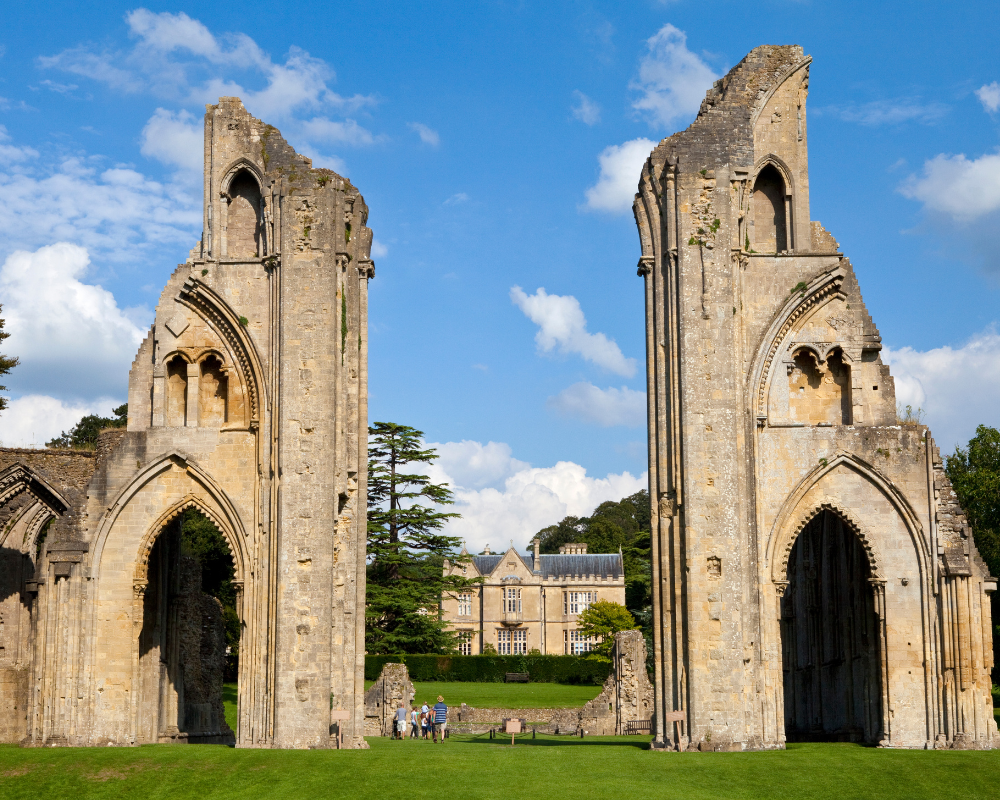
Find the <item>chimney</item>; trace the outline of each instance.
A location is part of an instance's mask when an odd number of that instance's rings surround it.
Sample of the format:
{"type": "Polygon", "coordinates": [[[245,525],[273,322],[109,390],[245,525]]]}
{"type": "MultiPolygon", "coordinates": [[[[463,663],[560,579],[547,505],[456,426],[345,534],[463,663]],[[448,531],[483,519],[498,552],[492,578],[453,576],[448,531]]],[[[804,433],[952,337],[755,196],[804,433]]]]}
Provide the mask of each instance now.
{"type": "Polygon", "coordinates": [[[540,539],[537,537],[532,540],[533,548],[533,574],[540,574],[540,539]]]}

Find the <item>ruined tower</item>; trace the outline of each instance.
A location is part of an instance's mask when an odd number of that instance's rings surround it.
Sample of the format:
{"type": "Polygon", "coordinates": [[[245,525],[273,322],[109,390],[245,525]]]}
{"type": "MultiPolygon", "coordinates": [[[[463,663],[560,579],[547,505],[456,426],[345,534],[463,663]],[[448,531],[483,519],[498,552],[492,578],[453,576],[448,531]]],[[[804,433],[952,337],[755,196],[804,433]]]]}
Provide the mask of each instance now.
{"type": "Polygon", "coordinates": [[[654,747],[717,749],[775,748],[796,740],[856,740],[894,747],[993,747],[998,741],[991,700],[992,635],[988,593],[997,589],[975,547],[927,427],[897,421],[893,379],[880,357],[880,334],[867,312],[851,265],[832,236],[810,217],[806,109],[810,60],[797,45],[757,47],[709,91],[692,126],[661,141],[644,165],[635,201],[646,301],[650,496],[652,500],[656,733],[654,747]],[[681,711],[683,732],[676,743],[670,715],[681,711]]]}
{"type": "Polygon", "coordinates": [[[367,206],[351,182],[295,153],[275,128],[252,117],[237,98],[222,98],[205,113],[203,238],[169,279],[130,373],[128,429],[105,434],[96,453],[0,450],[0,674],[0,737],[31,744],[122,745],[171,741],[232,741],[244,747],[330,747],[341,724],[346,746],[363,746],[363,694],[367,432],[367,282],[374,274],[367,206]],[[178,517],[194,507],[218,527],[234,558],[240,627],[238,730],[230,732],[209,682],[221,691],[221,674],[205,659],[219,643],[210,603],[196,600],[199,590],[180,542],[178,517]],[[351,714],[347,721],[331,720],[331,707],[351,714]]]}

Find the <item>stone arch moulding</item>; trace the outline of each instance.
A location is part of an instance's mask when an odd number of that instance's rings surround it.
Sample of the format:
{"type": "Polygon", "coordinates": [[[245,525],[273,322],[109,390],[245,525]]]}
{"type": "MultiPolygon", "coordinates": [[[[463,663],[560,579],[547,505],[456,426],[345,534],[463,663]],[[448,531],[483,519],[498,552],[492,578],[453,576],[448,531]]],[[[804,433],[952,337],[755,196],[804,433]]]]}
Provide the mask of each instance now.
{"type": "Polygon", "coordinates": [[[803,60],[791,66],[775,81],[773,85],[756,103],[751,116],[750,125],[751,131],[755,128],[760,115],[767,106],[773,96],[790,78],[801,70],[806,69],[806,78],[808,78],[808,69],[812,62],[812,56],[806,56],[803,60]]]}
{"type": "Polygon", "coordinates": [[[220,185],[220,195],[230,199],[230,186],[232,181],[239,172],[245,170],[251,173],[258,184],[258,188],[263,196],[264,178],[263,173],[255,163],[246,157],[240,157],[228,165],[224,172],[224,176],[220,185]]]}
{"type": "Polygon", "coordinates": [[[870,558],[874,577],[883,576],[882,564],[876,544],[867,529],[833,499],[826,498],[816,507],[796,516],[796,512],[804,496],[824,477],[843,465],[870,482],[890,503],[903,520],[912,542],[922,580],[928,577],[931,557],[918,516],[906,498],[872,465],[850,453],[838,452],[825,463],[821,463],[802,479],[789,495],[775,519],[771,529],[765,555],[772,582],[779,586],[785,579],[783,570],[787,565],[788,556],[795,541],[804,526],[821,510],[832,510],[844,519],[860,537],[870,558]]]}
{"type": "Polygon", "coordinates": [[[181,289],[179,300],[202,317],[206,322],[220,337],[230,349],[232,356],[230,362],[240,365],[238,369],[232,369],[233,373],[239,376],[249,407],[249,422],[251,429],[259,426],[264,410],[262,406],[267,395],[261,358],[247,330],[240,322],[240,318],[220,296],[195,277],[189,277],[181,289]]]}
{"type": "Polygon", "coordinates": [[[176,466],[181,468],[208,493],[218,505],[222,514],[223,530],[228,527],[232,537],[232,544],[236,545],[233,555],[238,574],[245,575],[252,572],[246,547],[247,534],[241,519],[234,505],[220,485],[187,455],[177,450],[173,450],[158,457],[140,470],[128,484],[123,487],[104,515],[96,535],[90,564],[94,580],[99,582],[102,565],[102,553],[108,537],[119,515],[137,493],[158,475],[176,466]]]}
{"type": "Polygon", "coordinates": [[[776,241],[776,253],[785,253],[793,251],[796,246],[794,228],[796,188],[793,173],[784,160],[773,153],[769,153],[757,161],[748,177],[746,188],[742,193],[740,204],[742,235],[750,233],[747,224],[754,216],[753,206],[756,186],[760,173],[768,167],[773,167],[778,174],[783,184],[782,200],[786,243],[784,248],[776,241]]]}
{"type": "Polygon", "coordinates": [[[14,497],[25,491],[29,491],[41,502],[51,507],[53,511],[61,515],[68,509],[68,503],[59,492],[40,476],[28,467],[21,464],[15,464],[0,473],[0,508],[14,497]]]}
{"type": "Polygon", "coordinates": [[[816,516],[825,511],[829,511],[839,516],[858,537],[866,553],[871,571],[871,578],[875,580],[884,580],[883,559],[866,528],[847,509],[828,498],[801,515],[795,525],[788,529],[789,535],[781,537],[772,562],[772,581],[779,586],[786,581],[787,570],[789,558],[794,545],[802,531],[816,516]]]}
{"type": "Polygon", "coordinates": [[[225,539],[232,553],[235,570],[235,580],[243,584],[246,565],[246,551],[240,538],[229,525],[221,520],[216,512],[195,495],[190,494],[166,510],[150,527],[140,542],[133,581],[135,583],[145,583],[147,579],[148,559],[158,536],[166,526],[189,508],[194,508],[206,517],[225,539]]]}
{"type": "MultiPolygon", "coordinates": [[[[792,171],[780,157],[773,153],[769,153],[757,161],[749,177],[748,184],[751,191],[747,193],[744,199],[744,205],[748,207],[752,194],[752,190],[760,173],[768,166],[773,166],[778,172],[784,182],[786,196],[794,196],[795,192],[794,180],[792,171]]],[[[746,207],[740,210],[746,211],[746,207]]]]}
{"type": "Polygon", "coordinates": [[[176,357],[182,358],[186,363],[191,364],[195,362],[189,355],[178,349],[175,349],[165,354],[162,359],[162,363],[165,365],[167,364],[176,357]]]}
{"type": "Polygon", "coordinates": [[[836,298],[847,300],[843,289],[843,283],[847,272],[839,266],[817,276],[801,291],[795,292],[778,312],[763,336],[754,358],[754,368],[749,372],[748,387],[748,404],[758,422],[766,419],[767,402],[767,390],[775,357],[794,326],[809,314],[836,298]]]}

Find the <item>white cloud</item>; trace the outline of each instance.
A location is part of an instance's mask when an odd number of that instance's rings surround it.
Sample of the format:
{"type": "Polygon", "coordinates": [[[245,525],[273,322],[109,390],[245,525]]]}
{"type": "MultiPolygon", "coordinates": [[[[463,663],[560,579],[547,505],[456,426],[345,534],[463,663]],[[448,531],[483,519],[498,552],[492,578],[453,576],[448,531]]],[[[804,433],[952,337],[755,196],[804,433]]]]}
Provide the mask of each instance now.
{"type": "Polygon", "coordinates": [[[642,94],[633,104],[633,108],[642,113],[655,128],[672,128],[678,121],[696,114],[707,91],[719,76],[697,55],[686,48],[686,33],[667,23],[653,36],[647,40],[648,51],[640,63],[638,79],[630,83],[630,88],[642,94]]]}
{"type": "Polygon", "coordinates": [[[883,349],[883,359],[889,364],[895,380],[897,403],[925,409],[927,423],[943,453],[951,452],[956,445],[966,445],[980,423],[1000,428],[1000,405],[996,402],[1000,394],[1000,336],[994,326],[980,333],[958,348],[946,346],[922,352],[909,347],[883,349]]]}
{"type": "Polygon", "coordinates": [[[5,126],[0,125],[0,161],[19,162],[38,157],[38,152],[30,147],[24,146],[16,146],[8,143],[11,139],[5,126]]]}
{"type": "Polygon", "coordinates": [[[919,99],[876,100],[865,104],[821,109],[823,113],[830,113],[848,122],[853,122],[869,126],[889,125],[912,121],[928,124],[937,121],[948,112],[949,107],[941,103],[922,103],[919,99]]]}
{"type": "Polygon", "coordinates": [[[601,109],[599,104],[594,101],[584,93],[578,90],[574,90],[573,94],[578,103],[572,107],[572,116],[590,127],[600,122],[601,116],[601,109]]]}
{"type": "Polygon", "coordinates": [[[578,382],[568,387],[558,394],[548,399],[547,404],[549,408],[562,416],[576,419],[606,427],[619,426],[637,427],[646,424],[646,397],[644,392],[630,389],[626,387],[602,389],[588,382],[578,382]]]}
{"type": "Polygon", "coordinates": [[[449,483],[468,489],[496,488],[503,485],[506,480],[518,472],[530,467],[529,463],[513,458],[510,445],[491,441],[486,444],[469,440],[458,442],[436,443],[427,443],[425,447],[436,449],[440,458],[433,465],[445,474],[449,483]]]}
{"type": "Polygon", "coordinates": [[[347,119],[343,121],[333,121],[323,116],[302,122],[299,129],[304,136],[314,141],[332,144],[355,146],[366,146],[374,144],[376,139],[370,131],[361,126],[354,119],[347,119]]]}
{"type": "Polygon", "coordinates": [[[446,199],[443,204],[447,206],[462,204],[469,200],[469,196],[463,192],[459,192],[446,199]]]}
{"type": "Polygon", "coordinates": [[[1000,154],[989,154],[970,160],[964,154],[954,155],[941,154],[924,163],[922,176],[911,175],[898,189],[904,196],[922,202],[927,210],[941,214],[960,222],[971,222],[983,215],[1000,209],[1000,154]]]}
{"type": "Polygon", "coordinates": [[[535,338],[539,350],[547,353],[558,347],[559,352],[566,354],[576,354],[591,362],[612,372],[629,377],[636,373],[636,359],[625,357],[614,340],[601,333],[590,334],[587,330],[586,320],[578,301],[574,296],[549,295],[542,287],[533,295],[528,295],[517,285],[510,290],[511,299],[533,323],[540,326],[535,338]]]}
{"type": "Polygon", "coordinates": [[[101,287],[81,282],[91,264],[87,250],[74,244],[58,243],[32,252],[18,251],[9,255],[0,270],[0,297],[3,303],[3,314],[10,337],[4,344],[5,353],[20,358],[21,362],[7,377],[11,391],[89,398],[125,395],[128,372],[144,333],[117,304],[113,295],[101,287]]]}
{"type": "Polygon", "coordinates": [[[239,95],[251,112],[272,121],[294,120],[297,113],[316,110],[349,113],[377,103],[375,97],[358,95],[344,97],[331,90],[329,85],[336,77],[328,63],[296,47],[291,47],[283,63],[276,63],[249,37],[242,33],[213,34],[204,24],[181,13],[154,13],[146,9],[137,9],[126,16],[135,45],[124,51],[99,51],[87,46],[73,47],[55,55],[38,58],[38,64],[44,69],[58,69],[104,83],[113,88],[130,93],[143,91],[184,103],[215,102],[220,95],[239,95]],[[244,86],[227,73],[242,72],[249,81],[262,87],[244,86]]]}
{"type": "Polygon", "coordinates": [[[551,467],[536,468],[512,458],[508,445],[491,442],[485,445],[475,442],[436,444],[443,457],[427,470],[433,482],[448,482],[453,488],[457,502],[447,510],[461,513],[461,518],[447,523],[445,533],[465,539],[470,552],[480,552],[488,543],[494,551],[507,549],[511,540],[522,551],[536,531],[559,521],[567,515],[582,516],[590,514],[602,502],[620,499],[647,487],[648,480],[645,473],[636,477],[627,472],[610,474],[603,478],[588,477],[585,467],[564,460],[551,467]]]}
{"type": "Polygon", "coordinates": [[[91,402],[64,402],[47,395],[26,395],[10,401],[6,410],[0,413],[0,447],[43,447],[45,443],[71,428],[84,416],[91,414],[110,417],[112,410],[124,401],[104,398],[91,402]]]}
{"type": "Polygon", "coordinates": [[[63,84],[46,79],[41,81],[40,84],[52,91],[62,94],[68,94],[79,87],[74,84],[63,84]]]}
{"type": "Polygon", "coordinates": [[[141,153],[168,165],[175,167],[189,178],[200,178],[204,165],[204,133],[203,124],[187,111],[182,110],[175,113],[159,107],[143,128],[141,139],[141,153]]]}
{"type": "Polygon", "coordinates": [[[388,247],[381,242],[373,239],[370,254],[373,259],[380,259],[388,256],[388,247]]]}
{"type": "Polygon", "coordinates": [[[597,183],[586,190],[586,207],[592,210],[614,213],[624,213],[631,209],[643,165],[657,143],[645,138],[639,138],[620,145],[608,146],[599,156],[600,173],[597,183]]]}
{"type": "Polygon", "coordinates": [[[103,168],[101,158],[68,158],[58,164],[33,164],[19,166],[0,162],[0,259],[16,249],[33,250],[52,241],[68,241],[81,245],[103,261],[135,261],[165,244],[190,247],[196,240],[202,224],[200,189],[189,185],[170,185],[151,180],[128,167],[103,168]]]}
{"type": "Polygon", "coordinates": [[[985,109],[990,112],[996,112],[1000,107],[1000,83],[995,81],[981,87],[975,92],[985,109]]]}
{"type": "Polygon", "coordinates": [[[440,136],[436,131],[421,123],[408,123],[409,128],[417,133],[422,142],[436,148],[440,142],[440,136]]]}

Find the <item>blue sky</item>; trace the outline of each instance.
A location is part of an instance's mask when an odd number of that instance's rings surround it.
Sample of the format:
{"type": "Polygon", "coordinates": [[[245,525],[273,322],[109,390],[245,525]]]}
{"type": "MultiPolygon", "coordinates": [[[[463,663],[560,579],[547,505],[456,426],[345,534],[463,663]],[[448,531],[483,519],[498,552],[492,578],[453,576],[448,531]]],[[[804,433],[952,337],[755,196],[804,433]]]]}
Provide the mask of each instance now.
{"type": "Polygon", "coordinates": [[[595,3],[281,3],[235,14],[233,4],[5,4],[0,15],[0,296],[11,336],[5,348],[24,362],[7,378],[11,407],[0,419],[0,439],[7,445],[43,442],[85,412],[125,401],[128,368],[164,282],[200,235],[200,126],[205,102],[239,93],[252,113],[277,126],[295,148],[350,177],[370,204],[377,275],[371,286],[370,417],[414,425],[442,447],[438,475],[457,485],[465,519],[453,529],[475,543],[522,543],[539,527],[642,487],[645,468],[643,283],[634,275],[639,243],[628,206],[640,165],[653,143],[690,123],[708,85],[758,44],[801,44],[813,58],[808,105],[812,215],[831,231],[855,265],[869,310],[884,336],[901,399],[922,406],[944,449],[969,438],[979,421],[1000,426],[1000,338],[997,334],[1000,214],[998,6],[988,3],[595,3]]]}

